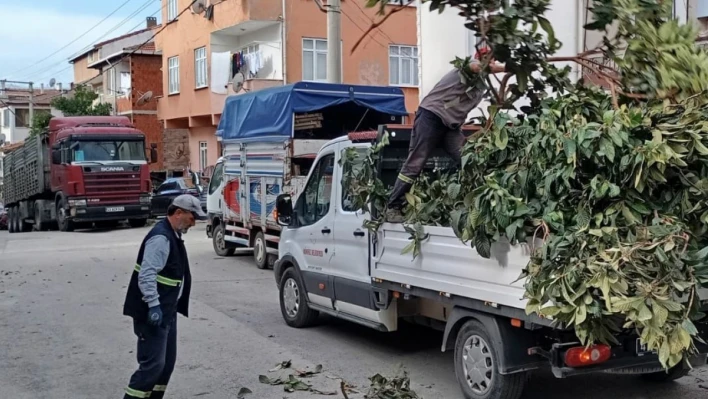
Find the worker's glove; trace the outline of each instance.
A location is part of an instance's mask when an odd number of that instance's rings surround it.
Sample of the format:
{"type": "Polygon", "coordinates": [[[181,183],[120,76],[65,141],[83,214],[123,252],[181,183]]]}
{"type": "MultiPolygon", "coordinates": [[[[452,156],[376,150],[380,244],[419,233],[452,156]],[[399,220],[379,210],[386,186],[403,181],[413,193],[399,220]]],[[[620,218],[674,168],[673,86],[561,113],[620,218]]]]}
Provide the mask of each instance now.
{"type": "Polygon", "coordinates": [[[163,316],[162,311],[159,305],[149,308],[148,315],[148,323],[151,325],[155,326],[159,326],[162,324],[162,320],[163,316]]]}

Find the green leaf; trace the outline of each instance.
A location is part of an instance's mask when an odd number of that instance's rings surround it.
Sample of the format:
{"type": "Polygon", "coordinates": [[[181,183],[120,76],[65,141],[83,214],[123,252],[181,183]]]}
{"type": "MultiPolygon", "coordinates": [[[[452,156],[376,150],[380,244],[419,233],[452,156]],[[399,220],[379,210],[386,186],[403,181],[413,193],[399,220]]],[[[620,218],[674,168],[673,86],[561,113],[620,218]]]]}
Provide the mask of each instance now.
{"type": "Polygon", "coordinates": [[[538,16],[537,18],[540,25],[543,30],[547,33],[549,45],[554,48],[556,42],[555,35],[553,28],[550,22],[544,17],[538,16]]]}
{"type": "Polygon", "coordinates": [[[639,312],[638,315],[637,320],[640,321],[644,322],[650,320],[653,316],[651,311],[648,306],[644,303],[643,302],[639,308],[639,312]]]}
{"type": "Polygon", "coordinates": [[[488,237],[480,229],[475,236],[474,246],[481,257],[488,259],[491,257],[491,244],[488,237]]]}
{"type": "Polygon", "coordinates": [[[587,309],[586,305],[582,304],[578,306],[578,307],[575,314],[575,325],[579,325],[583,323],[586,319],[587,315],[587,309]]]}
{"type": "Polygon", "coordinates": [[[461,185],[457,183],[453,183],[448,186],[447,192],[449,197],[452,198],[456,198],[460,195],[461,185]]]}
{"type": "Polygon", "coordinates": [[[495,138],[495,145],[496,145],[498,149],[502,150],[506,148],[508,144],[509,138],[506,129],[501,128],[495,138]]]}

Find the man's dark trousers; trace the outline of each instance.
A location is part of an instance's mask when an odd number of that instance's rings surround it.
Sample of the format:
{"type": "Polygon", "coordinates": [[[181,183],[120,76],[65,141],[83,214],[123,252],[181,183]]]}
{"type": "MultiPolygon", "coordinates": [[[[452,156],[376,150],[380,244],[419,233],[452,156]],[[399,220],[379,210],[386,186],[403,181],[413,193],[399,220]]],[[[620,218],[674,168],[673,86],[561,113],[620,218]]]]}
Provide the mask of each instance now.
{"type": "Polygon", "coordinates": [[[174,314],[168,324],[161,326],[152,326],[143,322],[134,321],[134,332],[138,338],[137,349],[138,370],[132,375],[124,399],[147,398],[163,398],[175,365],[177,346],[177,315],[174,314]]]}
{"type": "Polygon", "coordinates": [[[425,108],[420,107],[416,113],[410,141],[408,157],[401,169],[389,200],[389,208],[401,209],[404,202],[404,196],[410,189],[415,180],[421,173],[431,153],[441,145],[454,161],[459,165],[461,161],[461,151],[464,144],[465,138],[460,129],[452,129],[444,124],[440,117],[425,108]]]}

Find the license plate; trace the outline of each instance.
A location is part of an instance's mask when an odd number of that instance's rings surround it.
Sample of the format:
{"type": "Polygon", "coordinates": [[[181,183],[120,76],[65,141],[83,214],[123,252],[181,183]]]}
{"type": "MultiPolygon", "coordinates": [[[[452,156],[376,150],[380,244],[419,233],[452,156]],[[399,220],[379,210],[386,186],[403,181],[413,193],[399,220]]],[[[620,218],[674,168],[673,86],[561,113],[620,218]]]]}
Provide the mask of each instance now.
{"type": "Polygon", "coordinates": [[[651,354],[656,354],[656,351],[649,351],[646,344],[642,344],[639,338],[637,338],[636,341],[636,350],[637,356],[643,356],[651,354]]]}
{"type": "Polygon", "coordinates": [[[106,210],[106,212],[121,212],[125,210],[125,208],[123,207],[107,207],[106,210]]]}

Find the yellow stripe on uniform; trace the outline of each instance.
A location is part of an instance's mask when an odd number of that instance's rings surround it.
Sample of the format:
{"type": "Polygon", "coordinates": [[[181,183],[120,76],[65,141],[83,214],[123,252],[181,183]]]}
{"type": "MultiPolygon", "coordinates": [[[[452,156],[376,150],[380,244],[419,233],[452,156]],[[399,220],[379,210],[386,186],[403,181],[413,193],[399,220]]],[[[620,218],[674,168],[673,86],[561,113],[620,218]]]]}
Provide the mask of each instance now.
{"type": "Polygon", "coordinates": [[[165,392],[167,388],[167,385],[155,385],[153,389],[153,392],[165,392]]]}
{"type": "Polygon", "coordinates": [[[145,392],[146,391],[141,391],[127,387],[125,391],[127,395],[132,397],[139,398],[149,398],[152,392],[151,391],[145,392]]]}
{"type": "Polygon", "coordinates": [[[399,174],[397,178],[404,182],[410,184],[414,184],[414,179],[408,177],[402,174],[399,174]]]}
{"type": "MultiPolygon", "coordinates": [[[[164,285],[175,287],[179,286],[182,282],[180,280],[172,279],[162,276],[158,274],[156,278],[157,282],[160,283],[164,285]]],[[[135,271],[139,273],[142,267],[138,264],[136,264],[134,268],[135,271]]]]}

